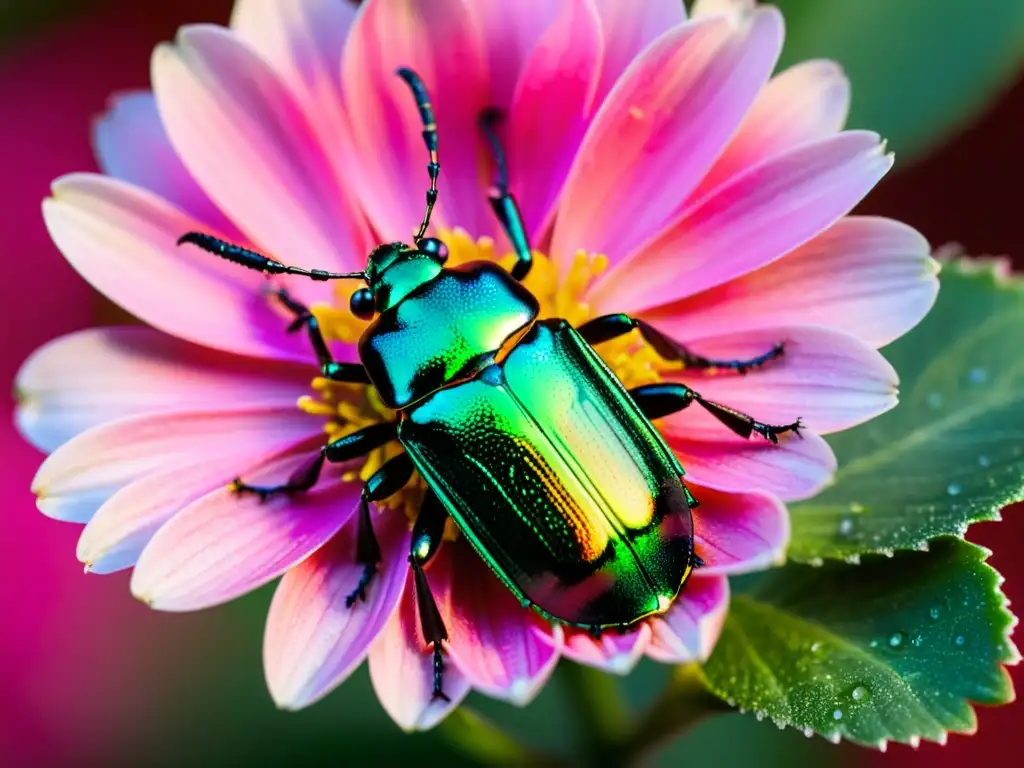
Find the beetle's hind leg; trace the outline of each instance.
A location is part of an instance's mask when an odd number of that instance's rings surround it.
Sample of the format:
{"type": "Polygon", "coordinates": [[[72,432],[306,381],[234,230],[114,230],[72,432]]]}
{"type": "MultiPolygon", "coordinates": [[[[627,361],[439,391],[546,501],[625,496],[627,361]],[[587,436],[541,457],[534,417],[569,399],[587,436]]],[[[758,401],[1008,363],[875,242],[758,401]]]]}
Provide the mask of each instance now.
{"type": "Polygon", "coordinates": [[[517,260],[511,271],[514,280],[523,281],[532,268],[532,253],[525,226],[516,201],[509,191],[507,165],[504,151],[497,134],[497,128],[503,117],[502,112],[495,108],[488,108],[481,113],[478,121],[480,129],[486,141],[495,164],[495,173],[493,185],[489,193],[489,200],[502,228],[513,247],[517,260]]]}
{"type": "Polygon", "coordinates": [[[413,571],[417,605],[423,637],[432,646],[433,658],[433,682],[432,699],[450,700],[443,690],[443,680],[444,666],[442,642],[448,639],[447,630],[430,588],[424,568],[436,554],[443,539],[447,513],[436,494],[428,489],[425,496],[413,530],[409,561],[413,571]]]}
{"type": "Polygon", "coordinates": [[[698,355],[645,322],[623,313],[615,313],[594,318],[579,327],[578,331],[589,344],[594,345],[619,337],[637,328],[645,341],[666,361],[682,362],[687,369],[708,371],[712,372],[731,371],[742,375],[762,367],[768,363],[784,356],[784,343],[778,342],[769,350],[753,358],[728,360],[708,358],[698,355]]]}
{"type": "Polygon", "coordinates": [[[699,393],[680,383],[660,383],[636,387],[629,391],[635,402],[648,419],[656,419],[681,411],[695,402],[736,434],[747,439],[755,432],[776,444],[780,435],[789,432],[798,434],[803,425],[799,419],[788,425],[772,425],[761,422],[741,412],[702,397],[699,393]]]}
{"type": "Polygon", "coordinates": [[[318,359],[322,375],[331,381],[361,384],[370,384],[369,379],[364,367],[359,363],[336,362],[325,341],[317,319],[309,308],[295,299],[282,288],[274,292],[274,296],[282,306],[294,315],[294,319],[287,329],[290,334],[305,328],[318,359]]]}

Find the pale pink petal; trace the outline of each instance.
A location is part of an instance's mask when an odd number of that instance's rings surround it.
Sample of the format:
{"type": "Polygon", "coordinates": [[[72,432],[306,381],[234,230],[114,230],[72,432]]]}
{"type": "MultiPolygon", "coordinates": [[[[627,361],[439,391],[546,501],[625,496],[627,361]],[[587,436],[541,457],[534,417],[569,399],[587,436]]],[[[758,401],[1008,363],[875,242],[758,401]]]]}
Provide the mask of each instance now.
{"type": "Polygon", "coordinates": [[[651,641],[652,631],[648,623],[644,622],[624,632],[613,629],[603,630],[599,638],[594,638],[588,630],[576,628],[566,628],[564,645],[561,655],[576,662],[618,675],[626,675],[631,671],[643,656],[651,641]]]}
{"type": "MultiPolygon", "coordinates": [[[[129,417],[92,428],[61,446],[44,461],[33,480],[32,487],[40,510],[50,517],[71,522],[87,522],[99,507],[119,488],[155,472],[192,466],[201,458],[213,458],[225,452],[236,452],[247,442],[264,454],[318,435],[321,420],[293,409],[238,410],[227,412],[149,414],[129,417]]],[[[222,476],[222,483],[228,483],[235,475],[222,476]]]]}
{"type": "Polygon", "coordinates": [[[428,156],[421,137],[422,127],[410,90],[394,72],[401,67],[411,68],[422,77],[430,93],[440,135],[440,193],[435,223],[460,226],[475,236],[494,233],[494,216],[485,198],[489,175],[482,161],[484,148],[478,126],[478,115],[489,103],[489,83],[481,24],[467,0],[367,0],[358,14],[345,47],[342,74],[347,110],[360,169],[360,200],[379,234],[386,239],[408,241],[423,216],[428,156]]]}
{"type": "Polygon", "coordinates": [[[648,0],[638,3],[627,0],[593,0],[600,16],[605,48],[605,53],[597,95],[598,101],[602,100],[633,60],[656,38],[687,20],[684,4],[676,0],[648,0]]]}
{"type": "Polygon", "coordinates": [[[171,146],[156,108],[155,99],[150,91],[134,91],[116,95],[111,98],[108,110],[93,126],[93,143],[101,169],[107,174],[146,189],[165,199],[198,221],[234,240],[241,239],[236,229],[193,179],[171,146]]]}
{"type": "MultiPolygon", "coordinates": [[[[79,538],[76,555],[89,572],[104,574],[135,566],[139,556],[158,529],[179,511],[238,476],[245,476],[275,456],[292,452],[302,443],[314,445],[321,439],[315,436],[313,424],[297,436],[271,431],[216,446],[215,453],[206,453],[206,444],[196,443],[192,462],[183,464],[175,460],[123,486],[103,501],[79,538]]],[[[187,425],[191,419],[186,417],[182,420],[187,425]]]]}
{"type": "Polygon", "coordinates": [[[298,334],[289,336],[285,331],[288,321],[273,313],[263,292],[267,283],[259,274],[227,262],[192,246],[178,247],[175,242],[184,233],[204,226],[146,190],[108,177],[89,174],[78,174],[61,178],[53,184],[53,197],[43,201],[43,215],[53,241],[72,265],[95,288],[129,312],[158,329],[210,347],[259,357],[299,360],[309,360],[308,341],[298,334]]]}
{"type": "MultiPolygon", "coordinates": [[[[347,199],[316,135],[292,93],[270,66],[247,44],[227,29],[210,25],[184,26],[179,32],[176,45],[162,44],[155,49],[151,66],[154,91],[168,135],[186,167],[216,203],[257,246],[285,263],[328,269],[362,269],[369,240],[359,213],[347,199]]],[[[295,286],[309,301],[313,296],[330,297],[330,285],[296,281],[295,286]]]]}
{"type": "MultiPolygon", "coordinates": [[[[136,597],[156,609],[170,611],[197,610],[226,602],[265,584],[297,564],[329,540],[354,513],[359,497],[359,485],[324,478],[316,489],[308,493],[275,497],[263,503],[250,493],[240,497],[227,485],[184,508],[159,530],[142,553],[132,575],[131,590],[136,597]]],[[[243,478],[252,484],[283,482],[291,472],[311,458],[311,454],[300,454],[269,464],[243,478]]]]}
{"type": "Polygon", "coordinates": [[[554,206],[590,118],[601,65],[603,46],[600,22],[592,0],[564,0],[561,12],[539,41],[526,61],[515,91],[508,119],[509,152],[508,157],[511,188],[518,202],[528,231],[535,242],[554,211],[554,206]]]}
{"type": "MultiPolygon", "coordinates": [[[[442,720],[464,699],[471,689],[469,680],[450,659],[445,658],[443,690],[450,702],[432,698],[433,676],[433,657],[431,649],[422,635],[414,591],[412,575],[410,571],[400,604],[369,650],[369,670],[374,689],[383,707],[396,723],[405,731],[428,730],[442,720]]],[[[451,577],[451,563],[447,552],[451,547],[444,545],[428,569],[427,575],[435,595],[450,594],[447,584],[451,577]]],[[[447,626],[454,625],[451,606],[447,600],[438,600],[438,608],[447,626]]]]}
{"type": "Polygon", "coordinates": [[[691,489],[700,506],[693,512],[695,533],[695,551],[705,564],[698,572],[702,575],[730,575],[763,570],[784,561],[790,534],[789,514],[785,507],[776,497],[763,493],[728,493],[692,485],[691,489]]]}
{"type": "Polygon", "coordinates": [[[357,520],[351,521],[328,543],[307,559],[286,573],[275,592],[268,614],[263,653],[265,674],[271,695],[278,706],[285,709],[299,709],[315,702],[337,687],[365,658],[369,647],[397,608],[406,583],[410,533],[407,521],[402,514],[375,515],[374,526],[383,557],[367,590],[367,599],[347,607],[346,600],[359,583],[364,569],[356,560],[357,520]]]}
{"type": "Polygon", "coordinates": [[[349,176],[352,165],[352,149],[343,104],[340,67],[345,42],[356,13],[355,5],[335,0],[289,0],[285,2],[268,2],[264,0],[237,0],[232,11],[231,27],[238,36],[253,47],[276,72],[291,91],[309,120],[345,189],[351,195],[359,188],[349,176]]]}
{"type": "Polygon", "coordinates": [[[489,570],[473,549],[467,545],[453,547],[454,570],[451,585],[452,620],[448,628],[450,658],[468,679],[472,687],[490,696],[522,706],[532,700],[550,676],[558,660],[563,637],[561,627],[541,619],[535,612],[521,606],[509,590],[489,570]]]}
{"type": "Polygon", "coordinates": [[[207,350],[141,326],[86,329],[57,339],[36,350],[21,367],[13,386],[19,403],[16,419],[19,430],[43,451],[49,452],[81,432],[106,422],[147,413],[279,408],[293,407],[300,396],[307,394],[311,368],[299,365],[250,360],[207,350]]]}
{"type": "Polygon", "coordinates": [[[839,64],[826,60],[811,60],[793,66],[773,78],[763,90],[735,136],[691,197],[698,199],[733,176],[762,161],[802,144],[826,138],[842,130],[848,114],[851,94],[849,81],[839,64]]]}
{"type": "Polygon", "coordinates": [[[892,156],[886,154],[877,134],[865,131],[851,131],[799,147],[755,166],[688,208],[658,236],[606,273],[590,291],[587,298],[603,311],[613,305],[616,311],[634,311],[690,296],[741,276],[786,254],[824,230],[854,207],[892,166],[892,156]]]}
{"type": "Polygon", "coordinates": [[[692,6],[692,18],[701,19],[716,15],[726,15],[734,18],[750,12],[754,9],[757,0],[695,0],[692,6]]]}
{"type": "Polygon", "coordinates": [[[938,292],[937,264],[930,256],[929,244],[914,228],[890,219],[866,217],[847,217],[787,256],[742,277],[680,301],[645,313],[645,317],[671,335],[692,334],[698,327],[700,335],[714,335],[792,324],[835,326],[875,347],[884,346],[915,326],[932,307],[938,292]]]}
{"type": "Polygon", "coordinates": [[[823,438],[811,432],[803,432],[801,437],[785,434],[776,445],[755,435],[749,441],[736,436],[710,416],[694,407],[678,416],[659,421],[659,428],[685,468],[688,478],[701,485],[732,492],[760,491],[772,494],[785,501],[796,501],[812,496],[828,483],[837,466],[834,454],[823,438]]]}
{"type": "Polygon", "coordinates": [[[782,44],[783,22],[776,8],[765,7],[738,23],[722,18],[686,23],[663,34],[631,64],[600,109],[586,135],[566,183],[553,236],[552,251],[556,258],[565,259],[580,249],[606,254],[614,265],[663,228],[667,218],[698,183],[731,136],[770,75],[782,44]]]}
{"type": "Polygon", "coordinates": [[[719,636],[727,614],[729,599],[728,578],[720,575],[706,575],[700,570],[692,575],[673,605],[665,615],[649,620],[654,634],[646,652],[649,657],[664,663],[677,664],[707,660],[719,636]]]}
{"type": "Polygon", "coordinates": [[[516,2],[496,2],[474,3],[470,9],[478,15],[486,42],[485,47],[489,60],[491,105],[506,110],[511,103],[513,91],[522,71],[523,63],[560,10],[559,3],[551,0],[516,0],[516,2]]]}
{"type": "Polygon", "coordinates": [[[784,345],[783,357],[745,375],[704,373],[696,370],[669,374],[669,378],[678,378],[705,397],[750,415],[763,423],[785,425],[800,419],[809,430],[822,434],[848,429],[890,409],[897,404],[898,377],[896,372],[880,353],[865,343],[840,331],[820,326],[791,326],[756,329],[698,340],[685,339],[687,347],[698,354],[718,359],[744,359],[769,351],[777,342],[784,345]]]}

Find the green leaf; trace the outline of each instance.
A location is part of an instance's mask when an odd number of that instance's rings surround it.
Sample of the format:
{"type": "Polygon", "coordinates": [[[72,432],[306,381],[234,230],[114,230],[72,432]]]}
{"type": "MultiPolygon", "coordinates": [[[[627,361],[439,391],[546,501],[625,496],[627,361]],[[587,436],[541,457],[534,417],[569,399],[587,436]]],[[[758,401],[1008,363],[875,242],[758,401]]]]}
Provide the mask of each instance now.
{"type": "Polygon", "coordinates": [[[933,542],[930,552],[904,552],[890,559],[874,556],[856,568],[837,563],[818,568],[795,564],[774,572],[757,582],[753,592],[735,597],[721,637],[704,670],[710,690],[733,705],[784,725],[790,725],[837,740],[841,738],[882,748],[889,739],[914,745],[921,738],[944,742],[947,731],[971,732],[977,723],[970,703],[999,704],[1013,700],[1012,684],[1004,666],[1020,659],[1008,636],[1015,622],[998,587],[1002,578],[984,562],[989,552],[951,536],[933,542]]]}
{"type": "Polygon", "coordinates": [[[973,3],[949,0],[774,0],[787,18],[787,39],[780,68],[811,58],[825,57],[839,61],[851,79],[853,98],[849,126],[879,131],[890,143],[900,162],[923,153],[975,116],[1017,76],[1024,55],[1024,4],[1018,0],[977,0],[973,3]]]}
{"type": "Polygon", "coordinates": [[[1001,507],[1024,498],[1024,357],[1020,353],[1024,328],[1024,282],[1001,275],[1002,262],[964,260],[944,264],[937,305],[919,326],[884,351],[901,377],[901,402],[894,410],[860,427],[829,437],[840,463],[834,484],[811,500],[791,506],[793,534],[788,556],[797,561],[818,562],[823,558],[857,558],[861,553],[926,548],[928,539],[945,534],[963,535],[971,522],[998,519],[1001,507]]]}

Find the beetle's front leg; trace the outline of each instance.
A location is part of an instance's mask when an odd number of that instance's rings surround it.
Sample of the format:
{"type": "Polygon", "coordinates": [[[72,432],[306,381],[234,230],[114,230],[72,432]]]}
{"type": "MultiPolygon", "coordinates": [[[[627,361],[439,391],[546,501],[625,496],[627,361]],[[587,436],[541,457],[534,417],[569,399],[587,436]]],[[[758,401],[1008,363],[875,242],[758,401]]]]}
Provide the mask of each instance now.
{"type": "Polygon", "coordinates": [[[418,611],[424,639],[432,645],[433,659],[433,684],[432,699],[450,700],[443,691],[443,678],[444,666],[442,642],[448,639],[446,628],[431,591],[424,568],[436,553],[443,539],[447,513],[434,491],[427,491],[413,530],[409,560],[413,572],[418,611]]]}
{"type": "Polygon", "coordinates": [[[780,342],[775,344],[772,349],[754,358],[726,360],[708,358],[695,354],[682,345],[651,326],[647,323],[623,313],[617,313],[597,317],[580,326],[577,330],[589,344],[594,345],[626,334],[634,329],[638,330],[645,341],[666,361],[682,362],[686,369],[712,371],[732,371],[741,375],[763,366],[769,362],[783,356],[785,346],[780,342]]]}
{"type": "Polygon", "coordinates": [[[273,294],[282,306],[294,314],[295,318],[287,329],[289,333],[293,333],[305,327],[321,368],[322,375],[332,381],[362,384],[369,384],[370,382],[364,367],[358,363],[335,362],[325,341],[317,319],[309,308],[292,297],[283,289],[279,289],[273,294]]]}
{"type": "Polygon", "coordinates": [[[704,398],[698,393],[683,384],[675,383],[661,383],[637,387],[629,391],[635,402],[648,419],[657,419],[685,409],[694,402],[701,406],[728,428],[741,437],[748,438],[755,432],[776,444],[780,435],[789,431],[799,435],[802,425],[799,419],[788,425],[772,425],[760,422],[751,417],[736,410],[704,398]]]}
{"type": "Polygon", "coordinates": [[[236,493],[243,494],[249,493],[259,496],[262,501],[274,495],[297,493],[310,490],[317,482],[325,462],[342,463],[364,456],[373,450],[397,438],[397,422],[390,422],[372,425],[340,438],[324,446],[316,456],[296,470],[285,483],[271,486],[255,486],[245,483],[239,478],[234,479],[233,486],[236,493]]]}
{"type": "Polygon", "coordinates": [[[508,179],[507,164],[504,151],[497,134],[497,128],[503,116],[500,110],[490,108],[483,111],[479,118],[479,126],[488,145],[496,167],[493,185],[489,194],[489,199],[493,210],[515,253],[517,260],[511,271],[513,278],[521,282],[530,272],[533,262],[532,253],[524,223],[516,201],[508,189],[508,179]]]}

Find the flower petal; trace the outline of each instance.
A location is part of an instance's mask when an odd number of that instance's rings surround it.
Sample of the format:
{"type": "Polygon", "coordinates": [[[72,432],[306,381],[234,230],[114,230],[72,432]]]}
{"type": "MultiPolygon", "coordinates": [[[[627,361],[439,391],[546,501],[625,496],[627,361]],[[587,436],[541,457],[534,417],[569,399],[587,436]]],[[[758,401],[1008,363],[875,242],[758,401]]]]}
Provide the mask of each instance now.
{"type": "Polygon", "coordinates": [[[509,172],[512,191],[518,201],[525,224],[535,243],[553,215],[555,204],[592,113],[596,86],[601,69],[603,46],[600,22],[592,0],[564,0],[561,12],[544,34],[526,60],[516,88],[509,114],[509,172]]]}
{"type": "Polygon", "coordinates": [[[702,410],[660,421],[659,428],[685,468],[688,478],[701,485],[731,492],[760,491],[774,495],[785,501],[795,501],[812,496],[828,483],[837,466],[835,457],[827,443],[819,436],[811,432],[803,432],[800,437],[785,435],[777,445],[754,436],[747,441],[733,434],[702,410]]]}
{"type": "Polygon", "coordinates": [[[521,606],[509,590],[489,571],[480,558],[469,546],[458,545],[452,548],[454,562],[451,586],[452,621],[448,628],[449,635],[448,650],[453,663],[462,671],[473,687],[489,696],[523,706],[535,697],[556,666],[563,638],[561,627],[542,620],[535,612],[521,606]]]}
{"type": "Polygon", "coordinates": [[[664,615],[649,620],[654,635],[646,652],[649,657],[663,663],[676,664],[706,660],[710,655],[719,636],[727,614],[729,599],[728,578],[720,575],[707,575],[701,570],[692,575],[673,605],[664,615]]]}
{"type": "Polygon", "coordinates": [[[558,3],[547,0],[516,0],[516,2],[499,2],[475,3],[471,9],[479,15],[481,27],[486,41],[485,46],[489,59],[491,105],[506,110],[511,102],[516,83],[520,77],[524,62],[560,10],[558,3]]]}
{"type": "Polygon", "coordinates": [[[698,199],[732,177],[764,160],[805,143],[826,138],[840,131],[845,123],[850,104],[850,84],[840,65],[828,60],[810,60],[793,66],[773,78],[762,91],[737,133],[691,197],[698,199]]]}
{"type": "Polygon", "coordinates": [[[283,709],[298,709],[314,703],[338,686],[364,660],[370,645],[396,610],[406,584],[410,530],[402,514],[378,514],[374,524],[382,557],[375,576],[367,590],[367,599],[347,607],[346,600],[360,582],[365,567],[356,562],[357,520],[352,520],[329,542],[307,559],[287,572],[275,592],[268,615],[263,654],[267,683],[275,703],[283,709]]]}
{"type": "MultiPolygon", "coordinates": [[[[155,49],[151,66],[154,91],[168,135],[183,162],[202,187],[252,241],[281,261],[302,266],[338,270],[363,268],[369,238],[357,211],[346,195],[297,100],[269,65],[249,46],[229,30],[208,24],[182,27],[175,46],[164,44],[155,49]]],[[[329,298],[331,288],[306,281],[295,283],[309,301],[313,295],[329,298]]]]}
{"type": "Polygon", "coordinates": [[[865,343],[840,331],[818,326],[792,326],[757,329],[698,340],[686,340],[687,347],[698,354],[719,359],[744,359],[769,351],[777,342],[785,345],[783,357],[745,375],[713,375],[694,370],[668,374],[669,378],[682,378],[704,397],[743,412],[764,423],[784,425],[800,419],[807,428],[821,434],[847,429],[891,409],[897,402],[898,378],[897,373],[881,354],[865,343]]]}
{"type": "Polygon", "coordinates": [[[435,222],[451,228],[456,224],[477,237],[495,232],[494,217],[486,200],[487,171],[480,161],[483,148],[477,120],[490,98],[482,28],[468,0],[433,0],[428,4],[412,0],[368,0],[362,5],[345,47],[342,78],[356,155],[360,163],[360,199],[377,231],[386,239],[408,240],[423,215],[423,192],[429,179],[423,169],[428,157],[421,138],[422,126],[409,89],[395,74],[397,67],[410,67],[422,77],[429,91],[441,135],[439,199],[435,222]]]}
{"type": "MultiPolygon", "coordinates": [[[[381,704],[394,721],[405,731],[429,730],[446,717],[470,693],[470,683],[458,666],[447,662],[444,667],[443,690],[450,701],[432,698],[433,674],[433,659],[431,649],[423,638],[414,594],[413,579],[410,570],[403,599],[371,647],[369,654],[370,677],[381,704]]],[[[435,596],[450,594],[447,584],[451,577],[451,563],[447,552],[451,547],[444,545],[428,568],[428,577],[435,596]]],[[[450,603],[438,600],[438,608],[447,627],[454,624],[450,603]]]]}
{"type": "MultiPolygon", "coordinates": [[[[59,448],[43,462],[32,483],[40,510],[52,518],[73,522],[87,522],[103,502],[122,486],[155,472],[194,465],[198,459],[212,458],[225,452],[235,452],[247,444],[258,451],[267,453],[318,435],[318,420],[292,408],[260,411],[242,410],[231,412],[159,414],[130,417],[98,426],[79,435],[59,448]]],[[[228,475],[221,482],[229,482],[234,475],[228,475]]]]}
{"type": "Polygon", "coordinates": [[[74,268],[94,287],[123,308],[158,329],[213,348],[260,357],[299,360],[311,359],[306,339],[286,334],[287,321],[270,311],[262,288],[265,284],[261,276],[191,247],[178,247],[175,242],[184,233],[204,226],[147,191],[105,176],[78,174],[61,178],[53,184],[53,197],[43,202],[43,215],[52,239],[74,268]]]}
{"type": "Polygon", "coordinates": [[[698,572],[702,576],[739,574],[761,570],[783,563],[790,534],[790,523],[788,511],[776,497],[762,493],[728,493],[693,486],[692,490],[700,505],[694,512],[695,551],[705,564],[698,572]]]}
{"type": "Polygon", "coordinates": [[[891,167],[892,156],[886,154],[877,134],[864,131],[848,131],[825,140],[803,145],[747,170],[682,213],[663,232],[603,276],[590,291],[587,298],[602,309],[613,305],[616,311],[635,311],[689,296],[721,284],[774,261],[829,227],[860,201],[891,167]],[[629,280],[622,279],[627,269],[629,280]]]}
{"type": "Polygon", "coordinates": [[[599,104],[636,57],[653,41],[664,33],[686,21],[686,11],[684,5],[676,0],[646,0],[642,3],[629,2],[625,0],[593,0],[601,20],[602,36],[605,42],[605,51],[597,94],[599,104]]]}
{"type": "Polygon", "coordinates": [[[234,226],[199,186],[186,169],[170,144],[157,110],[153,94],[148,91],[134,91],[115,95],[110,101],[108,111],[93,125],[93,142],[100,166],[104,173],[148,190],[163,198],[198,221],[234,240],[242,239],[234,226]]]}
{"type": "Polygon", "coordinates": [[[782,259],[712,289],[648,312],[644,316],[671,335],[681,335],[699,327],[701,335],[715,335],[790,324],[834,326],[875,347],[882,347],[914,327],[932,307],[938,292],[937,264],[930,256],[929,244],[914,228],[890,219],[849,216],[782,259]]]}
{"type": "Polygon", "coordinates": [[[599,637],[595,638],[586,630],[575,628],[565,628],[565,642],[562,652],[563,656],[576,662],[618,675],[626,675],[632,670],[643,656],[651,641],[652,633],[649,623],[644,622],[624,632],[611,629],[603,631],[599,637]]]}
{"type": "Polygon", "coordinates": [[[735,25],[724,17],[686,23],[663,34],[630,65],[600,109],[584,139],[566,183],[553,236],[552,252],[557,259],[568,259],[580,249],[606,254],[614,265],[663,228],[667,218],[697,185],[731,136],[770,75],[781,47],[783,23],[777,10],[766,6],[735,25]]]}
{"type": "MultiPolygon", "coordinates": [[[[277,496],[263,503],[253,495],[238,496],[228,485],[206,495],[177,514],[157,532],[140,557],[131,579],[132,594],[155,609],[170,611],[197,610],[227,602],[272,580],[309,556],[333,536],[355,511],[359,495],[359,485],[323,480],[318,488],[303,495],[277,496]]],[[[313,454],[305,453],[269,463],[244,479],[252,484],[281,482],[297,468],[310,460],[313,454]]]]}
{"type": "Polygon", "coordinates": [[[108,421],[151,413],[280,408],[293,408],[298,398],[308,392],[309,374],[305,367],[281,363],[258,362],[212,352],[144,327],[130,326],[88,329],[61,337],[36,350],[20,369],[15,381],[15,391],[19,404],[15,420],[22,433],[43,451],[50,452],[76,435],[108,421]]]}

